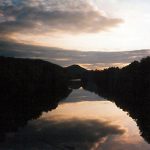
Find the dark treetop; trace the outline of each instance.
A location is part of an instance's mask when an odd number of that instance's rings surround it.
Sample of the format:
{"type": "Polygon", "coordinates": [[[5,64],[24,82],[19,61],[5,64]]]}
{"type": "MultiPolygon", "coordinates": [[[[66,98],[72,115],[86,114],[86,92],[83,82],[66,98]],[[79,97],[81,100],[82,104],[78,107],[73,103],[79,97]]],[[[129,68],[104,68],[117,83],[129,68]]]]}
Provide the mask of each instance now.
{"type": "Polygon", "coordinates": [[[146,57],[148,58],[143,58],[140,62],[136,61],[133,62],[129,65],[121,69],[117,68],[111,68],[100,71],[90,71],[85,73],[82,79],[82,83],[84,88],[86,89],[94,92],[101,96],[102,96],[116,103],[116,105],[123,109],[123,110],[128,112],[129,114],[137,123],[141,132],[141,134],[149,143],[150,141],[150,115],[149,117],[150,111],[150,61],[150,57],[146,57]]]}

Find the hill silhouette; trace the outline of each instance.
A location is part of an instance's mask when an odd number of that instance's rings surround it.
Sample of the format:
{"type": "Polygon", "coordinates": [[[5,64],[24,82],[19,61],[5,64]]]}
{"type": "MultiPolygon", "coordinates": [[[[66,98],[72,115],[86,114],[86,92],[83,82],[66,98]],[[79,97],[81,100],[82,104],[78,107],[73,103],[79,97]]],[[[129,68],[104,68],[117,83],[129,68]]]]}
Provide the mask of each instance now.
{"type": "Polygon", "coordinates": [[[43,111],[47,111],[57,108],[58,102],[62,100],[69,95],[71,91],[68,87],[68,80],[67,76],[64,72],[63,68],[59,66],[45,61],[39,60],[24,59],[16,58],[10,58],[0,57],[0,141],[3,141],[5,139],[6,133],[11,132],[17,131],[19,127],[25,126],[29,120],[38,118],[42,113],[43,111]]]}
{"type": "Polygon", "coordinates": [[[150,111],[149,106],[150,108],[150,57],[145,57],[147,58],[144,58],[140,61],[135,61],[128,65],[128,66],[121,68],[123,69],[115,68],[111,68],[105,69],[101,71],[90,71],[85,73],[82,79],[82,85],[85,89],[93,92],[116,103],[116,105],[125,111],[127,111],[130,116],[134,119],[139,127],[141,134],[144,138],[146,140],[150,143],[150,116],[149,118],[150,111]]]}
{"type": "Polygon", "coordinates": [[[12,58],[0,57],[0,122],[1,126],[0,131],[0,141],[5,140],[6,133],[11,132],[17,131],[19,127],[26,125],[29,120],[38,118],[42,113],[44,111],[48,111],[56,108],[59,102],[69,95],[71,93],[71,89],[78,88],[81,86],[81,82],[73,82],[69,79],[75,79],[82,78],[82,87],[87,90],[94,92],[116,103],[117,106],[128,112],[128,113],[137,123],[141,132],[141,134],[150,144],[150,119],[149,115],[150,111],[149,107],[150,107],[150,57],[144,58],[140,61],[134,61],[129,65],[121,69],[112,67],[101,71],[89,71],[77,65],[75,65],[64,68],[46,61],[16,58],[12,58]]]}
{"type": "Polygon", "coordinates": [[[81,78],[83,75],[87,70],[84,68],[78,65],[72,65],[65,68],[67,75],[68,73],[69,78],[74,79],[81,79],[81,78]]]}

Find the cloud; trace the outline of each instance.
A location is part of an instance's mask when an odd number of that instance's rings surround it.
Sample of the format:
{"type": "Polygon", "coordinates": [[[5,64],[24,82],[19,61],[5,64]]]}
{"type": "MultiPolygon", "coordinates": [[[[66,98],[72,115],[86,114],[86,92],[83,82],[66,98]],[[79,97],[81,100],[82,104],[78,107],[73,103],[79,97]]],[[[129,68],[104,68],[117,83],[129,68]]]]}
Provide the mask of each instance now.
{"type": "Polygon", "coordinates": [[[150,56],[150,51],[149,49],[145,50],[125,51],[121,52],[86,52],[71,50],[59,49],[61,48],[35,46],[15,43],[6,41],[0,41],[0,54],[1,56],[20,57],[28,58],[41,59],[55,63],[62,66],[68,66],[74,64],[78,64],[90,69],[94,69],[98,68],[99,69],[114,66],[120,66],[126,65],[131,62],[135,60],[139,60],[144,57],[149,56],[150,56]]]}
{"type": "Polygon", "coordinates": [[[45,33],[56,33],[60,32],[65,33],[90,33],[103,31],[107,30],[111,27],[115,26],[120,23],[122,22],[122,20],[117,18],[111,18],[106,16],[103,12],[99,10],[92,4],[88,1],[82,0],[73,1],[75,0],[21,0],[23,1],[15,0],[1,0],[0,5],[0,31],[1,37],[3,36],[7,36],[14,33],[28,33],[32,34],[45,33]]]}
{"type": "Polygon", "coordinates": [[[39,120],[41,119],[30,122],[30,123],[26,128],[17,133],[16,134],[11,140],[11,138],[3,144],[0,147],[1,148],[6,150],[10,148],[11,149],[34,150],[32,149],[41,150],[41,149],[48,150],[57,150],[61,149],[72,150],[89,150],[94,147],[94,144],[98,142],[101,143],[105,139],[111,138],[114,135],[120,135],[124,134],[125,131],[118,126],[114,125],[111,125],[107,122],[103,122],[95,120],[81,120],[77,119],[69,120],[63,120],[57,121],[52,119],[52,120],[45,121],[47,120],[39,120]]]}
{"type": "Polygon", "coordinates": [[[4,143],[0,143],[0,149],[7,150],[11,150],[9,149],[16,150],[20,149],[23,150],[59,150],[115,150],[128,150],[139,150],[143,149],[145,150],[149,150],[149,145],[145,142],[140,140],[136,142],[128,141],[127,139],[127,141],[123,138],[126,134],[126,130],[125,130],[119,127],[121,126],[116,125],[112,125],[111,123],[98,120],[82,120],[78,119],[64,120],[57,120],[48,118],[48,120],[38,119],[39,120],[30,121],[28,125],[28,126],[25,127],[21,129],[16,133],[14,134],[10,134],[6,141],[4,143]]]}

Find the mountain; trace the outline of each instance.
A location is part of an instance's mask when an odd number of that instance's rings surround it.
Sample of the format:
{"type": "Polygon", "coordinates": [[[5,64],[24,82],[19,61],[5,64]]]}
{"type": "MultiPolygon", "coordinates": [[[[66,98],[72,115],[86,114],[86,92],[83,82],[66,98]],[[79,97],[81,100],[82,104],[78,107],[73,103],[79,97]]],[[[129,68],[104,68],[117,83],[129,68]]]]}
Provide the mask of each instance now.
{"type": "Polygon", "coordinates": [[[81,79],[81,78],[86,71],[87,73],[87,70],[86,69],[81,67],[82,66],[76,65],[72,65],[65,68],[67,75],[68,73],[69,78],[74,79],[81,79]]]}
{"type": "Polygon", "coordinates": [[[68,79],[67,74],[66,76],[64,68],[54,64],[46,61],[29,59],[16,58],[4,57],[0,57],[0,89],[1,89],[0,93],[1,101],[3,100],[1,99],[9,99],[10,95],[16,93],[20,93],[24,94],[35,93],[39,92],[40,90],[54,94],[53,89],[56,88],[61,90],[66,87],[67,87],[68,79]]]}
{"type": "Polygon", "coordinates": [[[5,140],[7,133],[15,132],[21,127],[25,126],[29,120],[35,119],[39,117],[43,113],[41,112],[46,112],[56,108],[59,102],[64,99],[69,95],[71,91],[68,87],[68,77],[64,72],[64,68],[46,61],[29,59],[13,58],[0,57],[0,143],[5,140]]]}
{"type": "Polygon", "coordinates": [[[150,143],[150,116],[149,118],[150,110],[150,57],[145,57],[147,58],[144,58],[139,61],[135,61],[130,64],[129,65],[122,68],[110,68],[99,71],[98,70],[94,71],[90,71],[84,74],[82,78],[82,87],[85,89],[95,93],[113,102],[119,107],[126,112],[128,112],[128,115],[133,118],[136,122],[139,128],[141,136],[149,143],[150,143]]]}

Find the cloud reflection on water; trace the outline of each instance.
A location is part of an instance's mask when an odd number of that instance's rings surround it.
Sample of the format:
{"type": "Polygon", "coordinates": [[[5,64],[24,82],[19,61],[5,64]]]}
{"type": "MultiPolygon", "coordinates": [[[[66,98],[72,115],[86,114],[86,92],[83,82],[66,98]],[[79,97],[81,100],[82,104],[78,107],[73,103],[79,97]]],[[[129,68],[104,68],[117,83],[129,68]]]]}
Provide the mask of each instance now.
{"type": "MultiPolygon", "coordinates": [[[[138,129],[135,122],[127,115],[127,113],[116,107],[114,103],[107,101],[83,101],[73,102],[74,100],[70,103],[61,103],[58,108],[52,111],[43,114],[39,119],[35,120],[31,120],[26,127],[20,129],[17,133],[9,135],[4,143],[0,145],[3,150],[19,150],[17,149],[26,150],[115,150],[149,150],[150,146],[140,137],[138,129]]],[[[80,88],[80,96],[84,93],[80,88]]],[[[72,99],[72,96],[70,95],[67,100],[72,99]]],[[[73,95],[78,95],[78,92],[73,95]]]]}
{"type": "Polygon", "coordinates": [[[144,142],[143,140],[139,139],[135,136],[132,137],[128,137],[128,133],[127,129],[120,124],[114,123],[110,121],[102,121],[100,115],[98,119],[87,119],[75,118],[61,119],[53,114],[50,118],[46,118],[42,117],[38,120],[30,121],[28,125],[17,133],[7,139],[7,141],[0,146],[4,150],[19,150],[17,149],[26,150],[82,150],[128,150],[149,150],[149,145],[144,142]]]}
{"type": "Polygon", "coordinates": [[[57,121],[51,120],[45,121],[47,120],[39,120],[31,122],[30,123],[26,128],[15,135],[13,139],[10,138],[3,146],[4,150],[6,148],[28,150],[26,149],[31,150],[35,149],[38,150],[44,149],[43,150],[59,149],[73,150],[89,150],[91,149],[96,150],[96,146],[97,147],[106,141],[110,139],[114,140],[113,136],[116,135],[122,135],[125,131],[118,126],[114,125],[111,125],[107,122],[103,122],[96,120],[84,120],[74,119],[72,120],[68,120],[62,121],[64,120],[57,121]]]}

